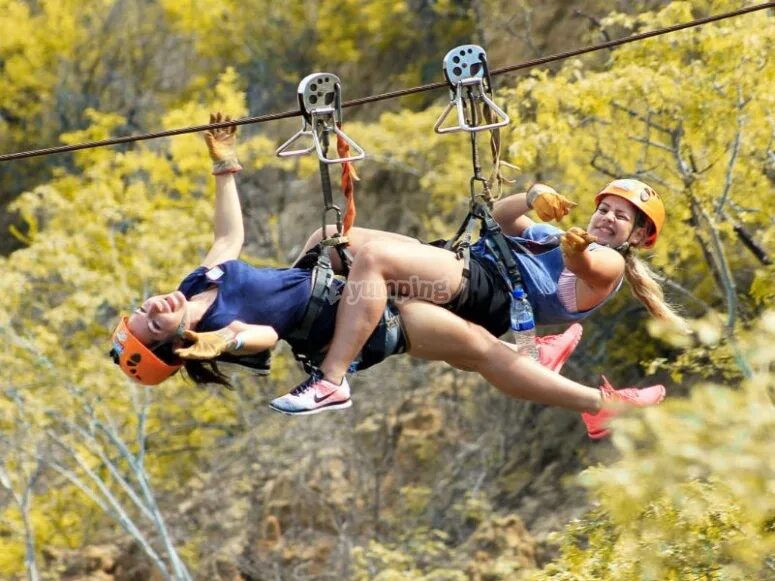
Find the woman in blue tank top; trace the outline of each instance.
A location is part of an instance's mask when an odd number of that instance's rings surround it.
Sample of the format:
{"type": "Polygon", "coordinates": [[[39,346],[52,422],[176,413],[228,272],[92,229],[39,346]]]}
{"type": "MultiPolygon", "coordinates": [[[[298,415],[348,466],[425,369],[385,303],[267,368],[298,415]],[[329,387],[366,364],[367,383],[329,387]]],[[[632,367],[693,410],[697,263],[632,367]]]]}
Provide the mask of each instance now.
{"type": "MultiPolygon", "coordinates": [[[[607,301],[619,288],[623,278],[627,279],[634,294],[654,316],[685,329],[687,325],[664,300],[661,288],[631,249],[640,247],[649,248],[654,245],[664,222],[664,207],[658,194],[646,184],[636,180],[622,179],[610,183],[595,196],[597,207],[585,230],[574,227],[565,232],[546,224],[536,224],[524,214],[534,208],[543,220],[562,219],[575,205],[548,186],[537,184],[525,193],[513,195],[496,203],[493,216],[505,234],[539,325],[572,322],[590,315],[607,301]],[[546,251],[537,253],[523,251],[536,244],[547,246],[546,251]]],[[[307,400],[305,390],[327,389],[346,383],[347,364],[358,349],[384,304],[388,293],[443,305],[467,320],[476,322],[497,335],[506,331],[509,321],[510,287],[488,233],[471,248],[470,268],[454,253],[410,240],[384,239],[370,230],[350,233],[351,245],[355,258],[337,317],[334,339],[318,372],[288,394],[272,402],[272,407],[288,414],[308,413],[315,403],[307,400]],[[362,289],[381,289],[381,293],[363,293],[362,289]],[[481,272],[475,285],[472,275],[477,269],[481,272]]],[[[584,415],[590,435],[607,433],[599,414],[584,415]]],[[[427,344],[421,357],[448,359],[440,352],[447,349],[446,341],[435,345],[427,344]]],[[[606,399],[625,398],[606,383],[600,390],[606,399]]],[[[636,405],[657,402],[645,397],[636,401],[636,405]]]]}
{"type": "MultiPolygon", "coordinates": [[[[226,382],[213,362],[226,359],[240,362],[272,348],[281,339],[289,337],[303,316],[310,298],[311,272],[303,268],[257,269],[238,260],[244,239],[241,210],[234,174],[241,170],[235,151],[235,127],[207,131],[205,137],[213,162],[216,187],[214,242],[201,265],[186,277],[175,292],[150,297],[131,315],[122,317],[112,337],[114,360],[131,379],[147,385],[157,385],[184,365],[194,381],[226,382]]],[[[464,320],[433,302],[447,302],[456,292],[455,280],[435,279],[442,282],[428,286],[422,300],[408,300],[400,303],[402,341],[396,342],[392,352],[381,353],[381,357],[407,350],[409,354],[426,359],[443,360],[460,369],[476,371],[507,395],[594,414],[600,421],[600,428],[589,436],[601,437],[607,433],[604,422],[617,413],[603,391],[568,380],[515,351],[479,325],[464,320]]],[[[343,313],[360,304],[382,304],[381,309],[350,359],[348,366],[379,328],[384,307],[385,281],[359,277],[342,287],[342,301],[324,306],[316,323],[317,340],[326,343],[334,337],[343,313]]],[[[331,382],[316,374],[289,395],[304,405],[285,413],[312,413],[351,406],[350,391],[343,372],[341,382],[331,382]]],[[[353,231],[354,268],[370,264],[374,253],[369,250],[375,243],[390,241],[390,248],[413,244],[410,254],[427,247],[397,234],[361,231],[353,231]]],[[[613,391],[631,405],[646,405],[660,402],[665,392],[661,385],[648,388],[613,391]]],[[[402,283],[395,289],[400,296],[411,297],[414,283],[429,279],[419,264],[417,272],[408,273],[405,290],[402,283]]],[[[211,122],[223,121],[219,114],[211,117],[211,122]]],[[[400,325],[396,317],[389,324],[400,325]]]]}

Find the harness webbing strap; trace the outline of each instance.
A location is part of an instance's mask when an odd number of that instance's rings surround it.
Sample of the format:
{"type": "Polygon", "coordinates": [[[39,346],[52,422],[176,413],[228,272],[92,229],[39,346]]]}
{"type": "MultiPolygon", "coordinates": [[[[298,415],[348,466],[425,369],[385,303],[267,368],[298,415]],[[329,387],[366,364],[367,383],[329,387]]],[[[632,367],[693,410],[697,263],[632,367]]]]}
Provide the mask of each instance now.
{"type": "Polygon", "coordinates": [[[347,249],[349,242],[346,243],[338,244],[334,247],[339,257],[342,264],[342,274],[345,278],[349,275],[351,266],[353,259],[350,253],[347,249]]]}
{"type": "Polygon", "coordinates": [[[521,274],[500,226],[492,216],[486,205],[477,203],[474,209],[475,214],[481,221],[484,232],[487,236],[486,244],[496,255],[499,261],[506,271],[512,289],[523,286],[521,274]]]}
{"type": "Polygon", "coordinates": [[[454,237],[445,242],[444,248],[456,252],[461,258],[470,246],[471,235],[476,219],[481,223],[480,236],[485,238],[485,245],[497,260],[504,270],[512,289],[523,286],[521,273],[513,256],[511,248],[504,235],[500,226],[492,216],[486,204],[477,201],[473,205],[466,218],[459,228],[454,237]]]}
{"type": "Polygon", "coordinates": [[[318,254],[317,262],[313,270],[313,278],[311,294],[300,325],[289,336],[289,338],[299,340],[306,341],[309,336],[310,330],[320,314],[328,297],[328,290],[334,278],[334,274],[326,248],[321,248],[318,254]]]}

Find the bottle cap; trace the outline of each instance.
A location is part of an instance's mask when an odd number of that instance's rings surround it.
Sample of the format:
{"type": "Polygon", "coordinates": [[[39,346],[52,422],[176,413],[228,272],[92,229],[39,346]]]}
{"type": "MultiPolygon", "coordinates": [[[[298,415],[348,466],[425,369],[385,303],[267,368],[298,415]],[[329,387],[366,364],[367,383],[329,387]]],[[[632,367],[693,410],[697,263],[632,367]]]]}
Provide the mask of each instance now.
{"type": "Polygon", "coordinates": [[[512,296],[517,299],[521,299],[525,297],[525,292],[523,288],[519,287],[516,287],[512,292],[512,296]]]}

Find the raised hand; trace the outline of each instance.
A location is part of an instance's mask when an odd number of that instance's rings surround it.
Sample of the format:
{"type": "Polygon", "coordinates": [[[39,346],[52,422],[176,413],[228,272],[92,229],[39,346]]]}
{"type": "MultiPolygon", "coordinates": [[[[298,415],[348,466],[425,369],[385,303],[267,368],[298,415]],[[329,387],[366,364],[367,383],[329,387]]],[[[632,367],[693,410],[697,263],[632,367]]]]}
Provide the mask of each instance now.
{"type": "Polygon", "coordinates": [[[529,207],[535,210],[541,220],[546,221],[554,220],[559,221],[568,214],[570,210],[578,204],[564,197],[551,187],[544,184],[536,183],[527,191],[527,203],[529,207]]]}
{"type": "MultiPolygon", "coordinates": [[[[204,132],[204,138],[211,158],[213,162],[213,175],[220,175],[239,172],[243,169],[238,160],[236,150],[236,138],[237,126],[226,127],[211,129],[204,132]]],[[[222,115],[220,112],[210,114],[210,124],[232,121],[230,117],[222,115]]]]}

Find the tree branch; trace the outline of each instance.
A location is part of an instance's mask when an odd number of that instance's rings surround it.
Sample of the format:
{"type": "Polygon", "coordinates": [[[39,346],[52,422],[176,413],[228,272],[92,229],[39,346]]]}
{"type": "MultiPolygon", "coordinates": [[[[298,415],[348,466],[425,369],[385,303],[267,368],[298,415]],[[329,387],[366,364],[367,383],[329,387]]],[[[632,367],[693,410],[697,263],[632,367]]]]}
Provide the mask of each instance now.
{"type": "Polygon", "coordinates": [[[741,224],[737,221],[730,217],[725,210],[721,212],[724,219],[731,222],[735,232],[741,242],[754,256],[760,263],[767,266],[773,263],[767,251],[754,239],[752,234],[741,224]]]}
{"type": "Polygon", "coordinates": [[[674,290],[677,291],[694,303],[702,308],[705,312],[709,312],[713,310],[709,304],[702,300],[696,297],[694,293],[677,282],[669,278],[665,274],[654,267],[650,266],[655,275],[655,279],[661,284],[674,290]]]}
{"type": "Polygon", "coordinates": [[[582,10],[575,9],[573,12],[573,16],[579,18],[583,18],[589,20],[599,31],[607,43],[611,40],[609,33],[608,34],[599,18],[581,11],[582,10]]]}
{"type": "MultiPolygon", "coordinates": [[[[725,204],[729,195],[733,181],[733,172],[739,152],[745,119],[745,117],[741,112],[737,117],[737,127],[730,157],[727,167],[724,186],[722,193],[717,202],[715,211],[717,218],[721,216],[725,204]]],[[[742,105],[740,100],[738,100],[738,109],[741,110],[742,105]]]]}
{"type": "Polygon", "coordinates": [[[668,152],[673,153],[673,148],[672,146],[657,142],[647,139],[639,137],[629,137],[630,140],[663,150],[668,152]]]}
{"type": "Polygon", "coordinates": [[[661,125],[655,124],[651,118],[651,112],[649,112],[649,116],[645,117],[641,114],[618,103],[612,102],[612,107],[627,114],[632,117],[641,121],[649,126],[659,131],[669,135],[673,130],[661,125]]]}
{"type": "Polygon", "coordinates": [[[699,201],[692,193],[691,187],[696,179],[695,165],[690,150],[689,155],[692,164],[687,164],[681,153],[683,132],[683,128],[680,124],[671,134],[671,141],[673,145],[673,154],[684,182],[685,188],[689,197],[692,220],[695,225],[695,235],[701,246],[707,262],[711,268],[717,283],[724,290],[727,306],[728,317],[726,327],[729,340],[742,373],[746,377],[752,377],[751,369],[740,350],[735,337],[735,327],[737,308],[736,286],[716,227],[712,219],[702,207],[699,201]],[[702,238],[700,227],[701,222],[706,223],[710,241],[710,249],[702,238]]]}

